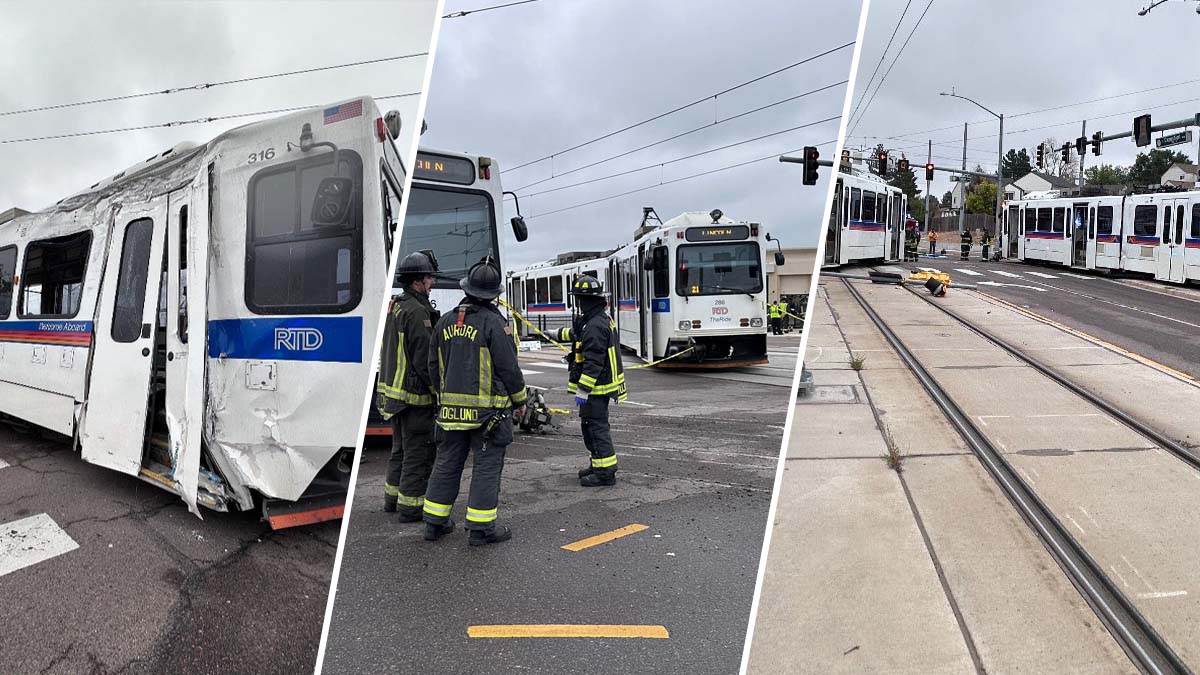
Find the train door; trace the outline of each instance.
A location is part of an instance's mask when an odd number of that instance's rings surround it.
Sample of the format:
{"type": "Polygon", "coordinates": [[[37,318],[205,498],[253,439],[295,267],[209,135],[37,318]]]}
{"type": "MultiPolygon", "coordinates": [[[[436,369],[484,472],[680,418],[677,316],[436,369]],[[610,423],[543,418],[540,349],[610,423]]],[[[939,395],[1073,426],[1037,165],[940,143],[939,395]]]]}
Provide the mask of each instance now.
{"type": "Polygon", "coordinates": [[[616,258],[612,257],[607,260],[608,289],[610,293],[609,298],[609,305],[610,315],[617,327],[617,333],[620,334],[620,301],[624,296],[620,293],[619,282],[620,276],[618,270],[618,264],[616,258]]]}
{"type": "Polygon", "coordinates": [[[1070,264],[1075,267],[1083,267],[1087,265],[1088,236],[1087,215],[1088,208],[1086,204],[1076,204],[1072,207],[1071,230],[1071,240],[1072,244],[1070,264]]]}
{"type": "Polygon", "coordinates": [[[1021,208],[1017,217],[1016,230],[1015,236],[1017,244],[1017,258],[1024,261],[1026,254],[1026,240],[1025,235],[1027,228],[1033,225],[1032,220],[1036,211],[1033,209],[1021,208]]]}
{"type": "Polygon", "coordinates": [[[1097,209],[1095,205],[1091,205],[1088,209],[1086,229],[1086,246],[1085,265],[1087,269],[1097,269],[1097,243],[1096,239],[1097,229],[1097,209]]]}
{"type": "Polygon", "coordinates": [[[836,181],[831,212],[828,219],[824,256],[824,264],[829,265],[838,264],[840,237],[842,222],[842,183],[840,179],[836,181]]]}
{"type": "Polygon", "coordinates": [[[905,223],[905,217],[903,205],[903,193],[893,195],[888,213],[888,218],[891,229],[891,260],[898,260],[900,257],[900,250],[901,240],[905,233],[904,225],[905,223]]]}
{"type": "Polygon", "coordinates": [[[632,289],[637,302],[640,330],[639,341],[640,349],[639,356],[649,360],[653,358],[652,349],[653,343],[652,320],[652,309],[648,300],[649,296],[648,272],[645,271],[647,256],[646,246],[644,243],[638,246],[637,264],[633,272],[637,280],[632,289]]]}
{"type": "Polygon", "coordinates": [[[1187,199],[1174,199],[1165,202],[1162,207],[1162,216],[1160,244],[1156,248],[1156,279],[1177,283],[1183,283],[1185,279],[1185,261],[1186,249],[1184,235],[1186,220],[1187,199]]]}
{"type": "Polygon", "coordinates": [[[1019,251],[1018,242],[1020,238],[1018,235],[1021,209],[1017,206],[1010,206],[1007,210],[1007,215],[1005,227],[1005,234],[1007,245],[1008,257],[1016,259],[1019,255],[1019,251]]]}
{"type": "Polygon", "coordinates": [[[112,223],[96,314],[91,363],[80,440],[82,457],[89,462],[131,475],[137,475],[142,468],[151,395],[160,284],[166,231],[167,196],[159,196],[144,204],[125,205],[112,223]]]}

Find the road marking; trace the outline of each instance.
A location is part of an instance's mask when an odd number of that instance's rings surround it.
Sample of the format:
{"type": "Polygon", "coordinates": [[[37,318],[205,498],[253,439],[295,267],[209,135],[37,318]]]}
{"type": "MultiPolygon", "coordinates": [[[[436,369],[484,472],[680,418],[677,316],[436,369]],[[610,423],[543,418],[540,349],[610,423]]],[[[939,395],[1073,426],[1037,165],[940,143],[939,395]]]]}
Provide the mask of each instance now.
{"type": "Polygon", "coordinates": [[[666,627],[659,625],[599,625],[577,624],[541,624],[523,625],[480,625],[468,627],[468,637],[475,638],[636,638],[663,639],[670,638],[666,627]]]}
{"type": "Polygon", "coordinates": [[[1122,554],[1121,557],[1126,564],[1141,580],[1151,592],[1156,592],[1153,586],[1127,558],[1122,554]]]}
{"type": "Polygon", "coordinates": [[[1160,592],[1146,593],[1140,593],[1135,595],[1140,599],[1153,599],[1175,597],[1187,595],[1187,591],[1181,591],[1160,592]]]}
{"type": "Polygon", "coordinates": [[[998,287],[1015,287],[1024,288],[1041,292],[1048,292],[1046,289],[1022,284],[1014,284],[986,281],[982,281],[977,284],[998,287]]]}
{"type": "Polygon", "coordinates": [[[565,550],[576,552],[642,531],[648,529],[648,526],[639,524],[632,524],[608,532],[587,538],[560,547],[565,550]]]}
{"type": "Polygon", "coordinates": [[[539,367],[546,367],[562,369],[567,369],[570,367],[566,364],[553,362],[546,362],[544,363],[538,363],[539,367]]]}
{"type": "Polygon", "coordinates": [[[940,270],[934,268],[924,267],[918,267],[917,269],[921,271],[925,271],[938,274],[942,274],[940,270]]]}
{"type": "Polygon", "coordinates": [[[967,275],[972,276],[983,276],[983,274],[979,272],[972,270],[964,268],[955,268],[954,271],[960,272],[967,275]]]}
{"type": "Polygon", "coordinates": [[[1031,486],[1035,484],[1031,476],[1022,468],[1018,468],[1018,470],[1022,475],[1025,479],[1031,486]]]}
{"type": "Polygon", "coordinates": [[[1024,273],[1039,277],[1050,279],[1054,279],[1059,278],[1055,275],[1039,272],[1026,270],[1024,273]]]}
{"type": "Polygon", "coordinates": [[[1102,529],[1099,524],[1090,514],[1084,507],[1080,506],[1078,508],[1091,523],[1098,529],[1102,529]]]}
{"type": "Polygon", "coordinates": [[[1020,275],[1000,270],[988,270],[995,274],[1011,278],[1018,278],[1016,279],[1022,278],[1020,275]]]}
{"type": "Polygon", "coordinates": [[[525,369],[521,369],[522,375],[537,375],[542,374],[542,371],[530,370],[525,369]]]}
{"type": "Polygon", "coordinates": [[[1063,272],[1062,276],[1086,280],[1094,280],[1095,277],[1088,276],[1071,273],[1063,272]]]}
{"type": "Polygon", "coordinates": [[[0,525],[0,578],[7,574],[44,561],[79,548],[79,545],[47,514],[44,513],[0,525]]]}
{"type": "Polygon", "coordinates": [[[1064,514],[1067,519],[1079,529],[1081,535],[1086,535],[1086,531],[1079,524],[1075,519],[1068,514],[1064,514]]]}
{"type": "Polygon", "coordinates": [[[1123,586],[1127,588],[1130,586],[1124,577],[1114,565],[1110,565],[1110,569],[1114,572],[1121,581],[1123,586]]]}
{"type": "Polygon", "coordinates": [[[12,466],[2,459],[0,459],[0,469],[6,468],[10,466],[12,466]]]}

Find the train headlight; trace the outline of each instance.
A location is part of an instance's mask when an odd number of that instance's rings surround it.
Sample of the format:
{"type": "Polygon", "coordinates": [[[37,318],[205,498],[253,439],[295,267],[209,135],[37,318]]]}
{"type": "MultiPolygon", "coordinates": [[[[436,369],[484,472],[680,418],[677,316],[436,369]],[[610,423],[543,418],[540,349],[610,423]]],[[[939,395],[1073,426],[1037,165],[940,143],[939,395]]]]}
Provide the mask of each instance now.
{"type": "Polygon", "coordinates": [[[763,327],[764,323],[763,318],[755,317],[750,319],[750,326],[756,328],[763,327]]]}
{"type": "Polygon", "coordinates": [[[679,322],[678,327],[680,331],[685,331],[689,330],[690,326],[690,322],[685,320],[679,322]]]}

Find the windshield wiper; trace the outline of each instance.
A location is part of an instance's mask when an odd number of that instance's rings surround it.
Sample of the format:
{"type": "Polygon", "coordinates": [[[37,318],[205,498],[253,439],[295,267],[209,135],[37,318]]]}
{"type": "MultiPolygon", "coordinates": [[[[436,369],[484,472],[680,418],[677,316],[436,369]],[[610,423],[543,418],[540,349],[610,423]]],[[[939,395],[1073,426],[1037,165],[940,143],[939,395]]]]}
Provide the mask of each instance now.
{"type": "Polygon", "coordinates": [[[707,288],[717,290],[722,290],[743,293],[747,294],[753,300],[753,293],[748,290],[741,288],[735,288],[716,285],[711,285],[702,288],[707,288]]]}

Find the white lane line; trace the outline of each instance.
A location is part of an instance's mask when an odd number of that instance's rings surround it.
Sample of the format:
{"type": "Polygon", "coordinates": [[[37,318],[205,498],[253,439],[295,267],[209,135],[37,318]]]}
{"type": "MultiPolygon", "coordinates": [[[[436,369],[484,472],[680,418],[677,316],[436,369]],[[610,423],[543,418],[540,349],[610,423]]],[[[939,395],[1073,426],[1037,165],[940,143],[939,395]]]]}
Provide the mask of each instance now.
{"type": "Polygon", "coordinates": [[[1018,278],[1016,279],[1022,278],[1020,275],[1000,270],[988,270],[994,274],[995,274],[1011,278],[1018,278]]]}
{"type": "Polygon", "coordinates": [[[1188,595],[1187,591],[1182,590],[1178,591],[1161,592],[1143,593],[1139,593],[1135,595],[1140,599],[1153,599],[1175,597],[1188,595]]]}
{"type": "Polygon", "coordinates": [[[537,375],[542,374],[542,371],[529,370],[522,368],[521,371],[523,375],[537,375]]]}
{"type": "Polygon", "coordinates": [[[979,272],[970,269],[962,268],[954,268],[954,271],[959,272],[971,276],[983,276],[983,274],[979,272]]]}
{"type": "Polygon", "coordinates": [[[655,407],[655,405],[653,404],[642,403],[629,400],[627,400],[618,405],[631,405],[649,408],[655,407]]]}
{"type": "Polygon", "coordinates": [[[1070,273],[1063,272],[1062,276],[1086,280],[1093,280],[1096,278],[1094,277],[1070,273]]]}
{"type": "Polygon", "coordinates": [[[0,578],[7,574],[44,561],[74,550],[80,546],[47,514],[43,513],[5,524],[0,525],[0,578]]]}
{"type": "Polygon", "coordinates": [[[1048,292],[1047,289],[1021,284],[1014,284],[986,281],[982,281],[977,284],[998,287],[1015,287],[1024,288],[1041,292],[1048,292]]]}
{"type": "Polygon", "coordinates": [[[545,367],[561,369],[568,369],[568,366],[566,364],[554,362],[539,362],[537,367],[545,367]]]}
{"type": "Polygon", "coordinates": [[[6,462],[2,459],[0,459],[0,469],[6,468],[10,466],[12,466],[6,462]]]}
{"type": "Polygon", "coordinates": [[[1025,273],[1031,275],[1038,277],[1049,279],[1054,279],[1059,278],[1055,275],[1039,272],[1026,270],[1025,273]]]}

